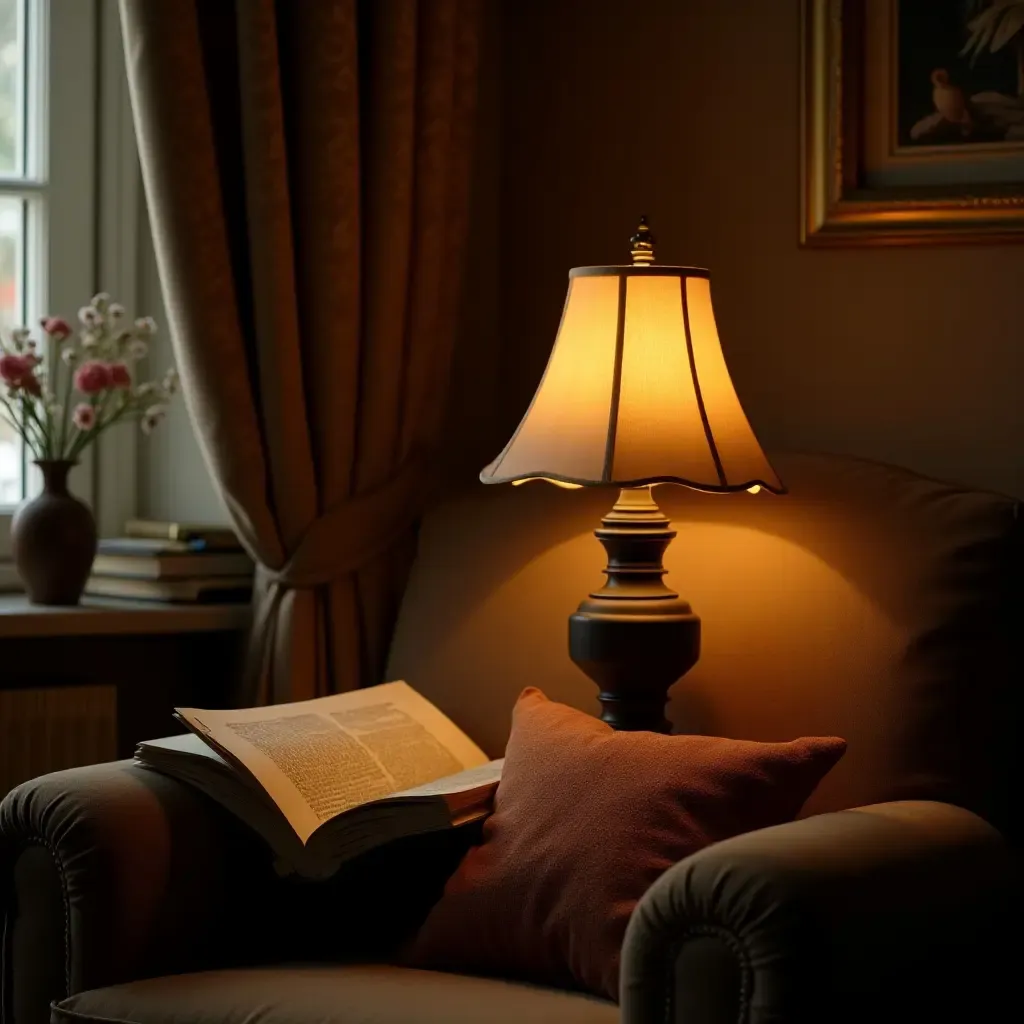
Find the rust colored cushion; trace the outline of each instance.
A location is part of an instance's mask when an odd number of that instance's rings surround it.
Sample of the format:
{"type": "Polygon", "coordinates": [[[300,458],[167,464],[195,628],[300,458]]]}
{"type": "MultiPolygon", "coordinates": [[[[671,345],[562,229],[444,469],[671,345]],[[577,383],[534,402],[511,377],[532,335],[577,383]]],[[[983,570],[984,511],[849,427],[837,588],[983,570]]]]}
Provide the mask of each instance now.
{"type": "Polygon", "coordinates": [[[785,743],[764,743],[700,736],[618,732],[585,713],[548,700],[538,689],[524,690],[515,707],[502,779],[480,844],[467,853],[406,953],[411,966],[511,977],[586,990],[617,1000],[620,950],[628,919],[640,896],[668,867],[703,847],[736,834],[792,820],[813,790],[846,750],[844,739],[804,738],[785,743]]]}

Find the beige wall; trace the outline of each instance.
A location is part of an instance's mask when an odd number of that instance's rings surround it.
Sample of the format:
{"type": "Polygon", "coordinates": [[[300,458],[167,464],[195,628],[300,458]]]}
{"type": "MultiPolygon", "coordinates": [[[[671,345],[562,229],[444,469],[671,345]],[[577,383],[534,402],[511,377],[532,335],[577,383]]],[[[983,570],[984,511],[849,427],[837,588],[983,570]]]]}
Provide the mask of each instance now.
{"type": "Polygon", "coordinates": [[[1024,246],[813,251],[798,248],[799,0],[520,0],[502,7],[501,333],[501,433],[511,430],[532,393],[557,327],[568,267],[584,263],[620,262],[638,213],[647,211],[660,241],[659,259],[710,266],[720,330],[737,388],[766,446],[844,452],[895,462],[928,473],[1024,495],[1024,246]]]}
{"type": "MultiPolygon", "coordinates": [[[[228,523],[228,516],[217,495],[196,441],[183,400],[179,396],[171,405],[167,419],[152,435],[140,441],[138,456],[138,515],[160,519],[213,523],[228,523]]],[[[146,214],[140,220],[138,304],[141,313],[155,317],[161,329],[151,347],[149,362],[152,374],[162,375],[164,368],[175,364],[162,297],[162,291],[146,214]]]]}

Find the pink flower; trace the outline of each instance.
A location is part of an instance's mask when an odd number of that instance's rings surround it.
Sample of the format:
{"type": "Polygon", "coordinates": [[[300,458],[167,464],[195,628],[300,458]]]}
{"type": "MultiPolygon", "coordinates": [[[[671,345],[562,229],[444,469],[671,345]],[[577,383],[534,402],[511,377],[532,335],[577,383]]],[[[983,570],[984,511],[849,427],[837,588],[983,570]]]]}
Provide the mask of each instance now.
{"type": "Polygon", "coordinates": [[[38,393],[39,383],[34,374],[34,369],[39,360],[35,355],[3,354],[0,358],[0,378],[12,388],[22,387],[30,393],[34,394],[38,393]]]}
{"type": "Polygon", "coordinates": [[[75,408],[73,414],[73,423],[80,431],[88,431],[95,425],[96,419],[96,413],[94,407],[85,403],[80,403],[75,408]]]}
{"type": "Polygon", "coordinates": [[[107,365],[99,361],[93,360],[85,363],[76,371],[74,379],[75,386],[81,393],[89,395],[96,394],[112,386],[111,373],[107,365]]]}
{"type": "Polygon", "coordinates": [[[71,335],[72,331],[67,322],[61,318],[52,316],[42,319],[41,325],[44,331],[58,343],[71,335]]]}
{"type": "Polygon", "coordinates": [[[110,386],[117,389],[121,389],[130,388],[132,384],[132,379],[127,366],[123,363],[113,363],[108,365],[110,380],[110,386]]]}

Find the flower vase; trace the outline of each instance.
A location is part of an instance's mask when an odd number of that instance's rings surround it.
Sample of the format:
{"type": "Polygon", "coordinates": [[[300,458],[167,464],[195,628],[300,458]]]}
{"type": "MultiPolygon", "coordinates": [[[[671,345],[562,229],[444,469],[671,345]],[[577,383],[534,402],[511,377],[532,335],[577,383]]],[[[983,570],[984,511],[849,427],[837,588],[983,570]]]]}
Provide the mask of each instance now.
{"type": "Polygon", "coordinates": [[[44,605],[77,605],[84,590],[96,551],[97,539],[95,520],[89,507],[70,493],[67,484],[68,473],[76,463],[68,460],[37,460],[43,479],[43,489],[39,495],[22,503],[15,512],[11,526],[11,540],[14,563],[32,604],[44,605]]]}

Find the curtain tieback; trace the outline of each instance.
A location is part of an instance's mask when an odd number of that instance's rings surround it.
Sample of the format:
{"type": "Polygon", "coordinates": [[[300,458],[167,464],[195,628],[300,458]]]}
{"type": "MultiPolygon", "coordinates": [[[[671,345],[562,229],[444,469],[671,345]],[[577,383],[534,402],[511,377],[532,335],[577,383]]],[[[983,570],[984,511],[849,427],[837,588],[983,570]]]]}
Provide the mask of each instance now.
{"type": "Polygon", "coordinates": [[[307,589],[325,585],[361,567],[388,549],[405,534],[420,513],[428,478],[425,459],[414,457],[406,461],[388,481],[376,489],[345,499],[328,509],[308,526],[294,551],[283,566],[276,570],[261,566],[258,571],[264,581],[291,589],[307,589]]]}

